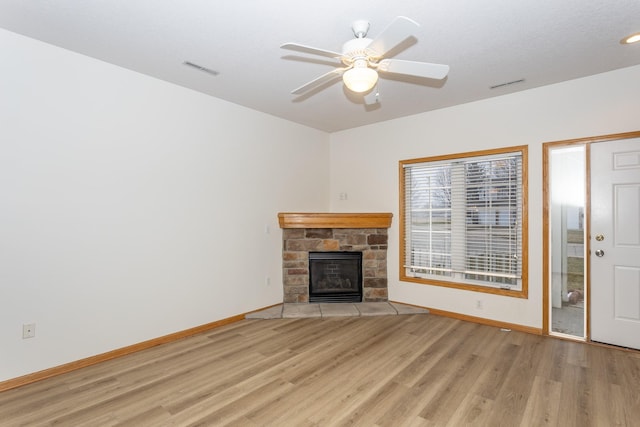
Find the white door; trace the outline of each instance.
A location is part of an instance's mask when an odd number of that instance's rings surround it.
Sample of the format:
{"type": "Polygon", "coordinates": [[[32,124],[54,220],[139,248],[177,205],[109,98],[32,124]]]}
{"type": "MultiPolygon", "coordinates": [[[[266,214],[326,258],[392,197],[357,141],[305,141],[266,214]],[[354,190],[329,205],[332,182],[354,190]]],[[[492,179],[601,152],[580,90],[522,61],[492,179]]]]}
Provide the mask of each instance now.
{"type": "Polygon", "coordinates": [[[591,191],[591,216],[590,239],[591,296],[590,300],[591,340],[632,348],[640,349],[640,138],[629,139],[591,144],[591,169],[590,173],[591,191]]]}

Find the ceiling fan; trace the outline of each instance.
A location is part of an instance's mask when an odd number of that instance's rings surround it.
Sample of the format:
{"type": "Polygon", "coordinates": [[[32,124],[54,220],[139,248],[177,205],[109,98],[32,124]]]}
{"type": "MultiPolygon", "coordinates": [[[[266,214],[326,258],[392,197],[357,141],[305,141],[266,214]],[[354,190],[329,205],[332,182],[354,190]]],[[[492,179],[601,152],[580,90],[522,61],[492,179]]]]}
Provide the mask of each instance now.
{"type": "Polygon", "coordinates": [[[301,95],[341,77],[346,87],[354,92],[366,94],[371,92],[378,80],[378,71],[382,74],[398,74],[439,80],[445,78],[450,70],[448,65],[384,58],[389,52],[412,35],[419,28],[419,24],[408,18],[398,15],[374,40],[366,37],[370,26],[369,22],[362,20],[355,21],[352,25],[352,30],[356,38],[348,41],[342,46],[342,53],[308,46],[296,43],[285,43],[279,47],[285,49],[339,59],[344,66],[336,68],[295,89],[291,93],[295,95],[301,95]]]}

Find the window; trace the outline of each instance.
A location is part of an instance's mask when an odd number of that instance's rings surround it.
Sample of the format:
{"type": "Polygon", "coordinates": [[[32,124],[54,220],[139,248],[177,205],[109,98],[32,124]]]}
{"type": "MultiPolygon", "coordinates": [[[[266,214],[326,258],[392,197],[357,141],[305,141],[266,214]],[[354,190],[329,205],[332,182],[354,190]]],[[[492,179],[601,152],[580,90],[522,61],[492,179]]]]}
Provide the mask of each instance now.
{"type": "Polygon", "coordinates": [[[400,161],[401,189],[401,280],[521,297],[527,298],[526,272],[527,268],[526,246],[527,224],[525,209],[527,189],[527,146],[437,157],[400,161]]]}

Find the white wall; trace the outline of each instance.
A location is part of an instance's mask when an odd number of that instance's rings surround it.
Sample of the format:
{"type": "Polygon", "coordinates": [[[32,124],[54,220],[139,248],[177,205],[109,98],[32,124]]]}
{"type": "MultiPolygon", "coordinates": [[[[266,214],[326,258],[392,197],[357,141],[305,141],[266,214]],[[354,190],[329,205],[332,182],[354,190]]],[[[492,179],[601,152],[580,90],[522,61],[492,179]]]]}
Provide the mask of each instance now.
{"type": "Polygon", "coordinates": [[[281,302],[281,235],[276,216],[278,211],[389,211],[395,213],[390,235],[389,268],[390,296],[393,300],[534,327],[541,327],[542,142],[640,129],[640,66],[329,135],[7,32],[0,29],[0,47],[3,57],[0,69],[0,381],[281,302]],[[398,281],[398,160],[522,144],[529,144],[529,271],[529,298],[525,300],[402,282],[398,281]],[[36,338],[22,340],[20,331],[23,323],[36,323],[36,338]],[[483,299],[484,310],[475,309],[475,300],[483,299]]]}
{"type": "Polygon", "coordinates": [[[537,328],[542,326],[542,143],[552,141],[640,130],[640,65],[607,73],[395,120],[331,134],[331,206],[333,211],[393,211],[394,217],[389,240],[389,292],[392,300],[537,328]],[[398,164],[399,160],[527,144],[529,149],[529,299],[520,299],[399,281],[399,240],[398,215],[399,195],[398,164]],[[476,309],[476,300],[483,300],[483,310],[476,309]],[[347,200],[340,200],[339,193],[347,193],[347,200]]]}
{"type": "Polygon", "coordinates": [[[0,30],[2,62],[0,69],[0,381],[19,376],[281,302],[281,231],[276,218],[279,211],[326,211],[329,205],[329,135],[4,31],[0,30]],[[36,322],[36,338],[22,340],[22,324],[36,322]]]}

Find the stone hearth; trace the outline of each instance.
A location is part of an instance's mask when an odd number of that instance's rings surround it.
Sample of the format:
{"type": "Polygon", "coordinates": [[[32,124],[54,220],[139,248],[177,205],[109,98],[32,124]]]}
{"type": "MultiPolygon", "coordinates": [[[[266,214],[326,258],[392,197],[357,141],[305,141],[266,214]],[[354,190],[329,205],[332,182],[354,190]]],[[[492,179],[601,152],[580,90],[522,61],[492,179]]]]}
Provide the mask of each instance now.
{"type": "Polygon", "coordinates": [[[343,251],[348,252],[357,251],[363,253],[363,302],[388,302],[387,277],[387,259],[388,229],[391,223],[392,213],[344,213],[340,214],[318,213],[279,213],[280,226],[283,230],[283,271],[284,303],[309,303],[309,252],[343,251]]]}
{"type": "Polygon", "coordinates": [[[428,309],[398,303],[388,302],[380,302],[370,303],[367,302],[363,303],[342,303],[338,304],[330,303],[308,304],[282,304],[247,314],[245,319],[269,319],[292,318],[319,318],[352,317],[366,317],[377,316],[400,315],[427,314],[429,313],[428,309]]]}

